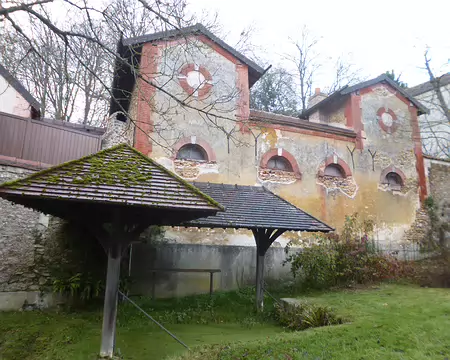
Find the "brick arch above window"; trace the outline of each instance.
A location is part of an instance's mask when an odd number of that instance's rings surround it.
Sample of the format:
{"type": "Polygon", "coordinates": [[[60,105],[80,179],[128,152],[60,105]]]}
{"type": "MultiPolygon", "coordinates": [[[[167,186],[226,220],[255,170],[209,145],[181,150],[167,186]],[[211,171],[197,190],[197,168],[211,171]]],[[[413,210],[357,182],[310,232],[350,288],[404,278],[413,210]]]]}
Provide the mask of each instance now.
{"type": "Polygon", "coordinates": [[[331,155],[333,156],[328,157],[322,165],[319,170],[318,175],[320,176],[324,176],[326,167],[330,165],[336,165],[341,169],[344,176],[347,177],[352,176],[352,174],[351,170],[349,166],[344,160],[339,157],[335,155],[331,155]]]}
{"type": "Polygon", "coordinates": [[[186,137],[181,139],[174,145],[172,159],[175,160],[178,152],[183,146],[190,144],[194,144],[200,146],[205,152],[207,156],[207,161],[210,162],[216,162],[216,157],[215,153],[210,145],[204,140],[196,136],[192,136],[190,137],[186,137]]]}
{"type": "Polygon", "coordinates": [[[294,174],[297,179],[301,179],[301,173],[298,166],[297,162],[292,154],[285,150],[280,148],[276,148],[268,151],[262,156],[260,163],[260,167],[263,168],[267,169],[268,168],[268,164],[271,159],[275,157],[282,157],[288,161],[291,166],[292,170],[294,174]]]}
{"type": "Polygon", "coordinates": [[[403,171],[392,165],[388,167],[384,169],[383,169],[380,175],[380,182],[381,184],[385,184],[386,182],[386,178],[389,173],[394,173],[398,175],[400,177],[402,186],[405,185],[406,181],[406,177],[403,171]]]}

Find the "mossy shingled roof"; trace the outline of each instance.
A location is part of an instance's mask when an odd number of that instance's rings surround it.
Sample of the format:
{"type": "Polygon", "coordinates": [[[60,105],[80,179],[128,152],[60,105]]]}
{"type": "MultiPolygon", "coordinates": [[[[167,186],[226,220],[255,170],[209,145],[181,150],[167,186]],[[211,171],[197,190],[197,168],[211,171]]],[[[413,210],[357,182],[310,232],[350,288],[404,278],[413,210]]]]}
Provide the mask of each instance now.
{"type": "Polygon", "coordinates": [[[142,206],[157,208],[167,208],[179,210],[209,211],[213,212],[223,210],[221,205],[192,185],[182,179],[151,159],[126,144],[122,144],[112,148],[35,173],[27,177],[0,185],[0,196],[8,199],[13,196],[20,197],[71,200],[93,203],[105,203],[142,206]]]}

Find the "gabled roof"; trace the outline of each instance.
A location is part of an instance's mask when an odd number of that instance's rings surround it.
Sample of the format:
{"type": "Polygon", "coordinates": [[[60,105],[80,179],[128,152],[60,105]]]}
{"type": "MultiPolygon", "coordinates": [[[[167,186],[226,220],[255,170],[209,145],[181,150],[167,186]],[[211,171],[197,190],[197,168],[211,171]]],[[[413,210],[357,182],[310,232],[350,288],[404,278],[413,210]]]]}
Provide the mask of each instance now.
{"type": "Polygon", "coordinates": [[[25,178],[0,185],[0,196],[27,205],[21,200],[32,199],[67,200],[92,204],[110,204],[157,208],[161,209],[168,208],[174,210],[208,211],[208,215],[224,209],[222,206],[193,186],[154,161],[126,144],[122,144],[79,159],[68,162],[33,174],[25,178]]]}
{"type": "Polygon", "coordinates": [[[306,110],[302,113],[302,117],[307,117],[314,113],[314,112],[332,102],[337,100],[342,97],[350,95],[352,93],[377,84],[380,83],[386,83],[388,84],[403,96],[409,100],[419,111],[419,113],[428,113],[428,109],[424,106],[410,94],[406,90],[402,88],[393,80],[389,78],[385,73],[375,78],[367,81],[366,81],[350,86],[346,86],[340,89],[333,93],[323,100],[306,110]]]}
{"type": "Polygon", "coordinates": [[[41,107],[41,105],[21,83],[2,65],[0,63],[0,74],[18,93],[22,95],[22,96],[35,110],[39,112],[41,107]]]}
{"type": "Polygon", "coordinates": [[[250,87],[263,75],[264,69],[216,36],[200,23],[195,24],[195,25],[183,28],[149,34],[123,40],[123,46],[131,46],[159,40],[171,40],[169,39],[196,34],[201,34],[205,36],[245,64],[249,66],[249,81],[250,87]]]}
{"type": "MultiPolygon", "coordinates": [[[[433,85],[431,81],[428,81],[423,83],[407,89],[405,90],[412,96],[417,96],[429,91],[433,90],[433,85]]],[[[450,84],[450,73],[448,73],[436,78],[436,80],[440,87],[450,84]]]]}
{"type": "Polygon", "coordinates": [[[258,186],[248,186],[221,184],[195,182],[192,184],[218,202],[225,206],[225,211],[215,215],[190,221],[185,224],[191,226],[217,228],[278,229],[298,231],[327,232],[333,231],[334,229],[275,194],[264,187],[258,186]]]}

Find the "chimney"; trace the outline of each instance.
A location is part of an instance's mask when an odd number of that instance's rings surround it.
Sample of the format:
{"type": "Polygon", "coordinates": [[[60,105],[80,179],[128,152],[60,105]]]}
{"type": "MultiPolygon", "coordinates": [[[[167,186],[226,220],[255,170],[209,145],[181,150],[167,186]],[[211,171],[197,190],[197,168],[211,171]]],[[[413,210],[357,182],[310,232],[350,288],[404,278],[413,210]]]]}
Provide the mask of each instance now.
{"type": "Polygon", "coordinates": [[[310,108],[326,98],[327,96],[327,94],[323,93],[320,88],[315,88],[315,92],[308,100],[308,108],[310,108]]]}

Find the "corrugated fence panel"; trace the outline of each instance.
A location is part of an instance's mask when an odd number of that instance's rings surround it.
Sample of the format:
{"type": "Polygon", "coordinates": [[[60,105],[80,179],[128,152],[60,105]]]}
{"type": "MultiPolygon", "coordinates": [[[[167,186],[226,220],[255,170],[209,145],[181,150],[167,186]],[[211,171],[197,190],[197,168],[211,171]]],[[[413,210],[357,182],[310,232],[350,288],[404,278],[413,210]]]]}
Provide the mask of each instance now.
{"type": "Polygon", "coordinates": [[[11,117],[5,114],[0,113],[0,154],[13,157],[20,157],[22,150],[27,122],[27,119],[22,118],[18,117],[11,117]]]}
{"type": "Polygon", "coordinates": [[[40,162],[54,165],[81,157],[96,152],[100,149],[101,139],[101,135],[92,134],[65,126],[47,123],[37,120],[23,118],[3,113],[0,113],[0,155],[2,155],[40,162]]]}

